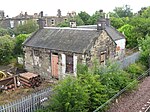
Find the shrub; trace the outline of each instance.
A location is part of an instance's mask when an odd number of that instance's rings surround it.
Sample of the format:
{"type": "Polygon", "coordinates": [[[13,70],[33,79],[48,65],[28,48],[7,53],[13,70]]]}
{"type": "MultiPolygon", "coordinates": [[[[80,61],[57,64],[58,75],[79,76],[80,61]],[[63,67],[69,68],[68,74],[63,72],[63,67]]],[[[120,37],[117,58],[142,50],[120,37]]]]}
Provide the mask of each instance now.
{"type": "Polygon", "coordinates": [[[93,75],[88,73],[84,75],[80,75],[79,77],[79,80],[82,86],[82,87],[86,88],[86,90],[88,94],[89,98],[87,102],[86,107],[89,111],[90,112],[94,111],[97,108],[108,100],[108,94],[107,96],[106,86],[101,84],[101,82],[99,80],[100,75],[93,75]]]}
{"type": "Polygon", "coordinates": [[[48,109],[49,111],[62,112],[78,112],[83,111],[85,112],[89,110],[85,109],[86,104],[89,98],[88,99],[88,94],[84,87],[79,83],[77,79],[70,77],[68,77],[62,81],[61,80],[59,84],[58,84],[54,90],[54,94],[53,94],[51,99],[50,101],[50,105],[48,109]]]}
{"type": "Polygon", "coordinates": [[[138,63],[131,64],[131,65],[127,67],[126,71],[130,74],[130,78],[133,79],[138,78],[138,76],[140,76],[145,70],[146,69],[145,66],[138,62],[138,63]]]}

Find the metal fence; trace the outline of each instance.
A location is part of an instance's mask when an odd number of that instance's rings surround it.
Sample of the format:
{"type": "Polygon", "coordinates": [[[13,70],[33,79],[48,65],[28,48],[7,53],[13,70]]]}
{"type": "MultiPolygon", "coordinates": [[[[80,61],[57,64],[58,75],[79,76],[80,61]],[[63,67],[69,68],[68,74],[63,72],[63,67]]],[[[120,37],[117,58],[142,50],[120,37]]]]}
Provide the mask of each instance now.
{"type": "Polygon", "coordinates": [[[118,66],[122,69],[128,67],[129,65],[134,63],[139,60],[140,54],[140,52],[137,52],[133,54],[124,58],[121,60],[117,61],[117,63],[121,66],[118,66]]]}
{"type": "Polygon", "coordinates": [[[0,112],[33,112],[37,110],[42,107],[42,105],[46,100],[47,102],[48,98],[52,92],[52,89],[51,88],[47,88],[47,89],[42,90],[36,93],[34,93],[30,95],[16,101],[0,106],[0,112]]]}
{"type": "Polygon", "coordinates": [[[115,100],[116,99],[123,93],[128,90],[128,89],[136,80],[140,80],[147,76],[149,76],[150,70],[150,68],[146,71],[136,79],[132,82],[130,83],[124,88],[116,94],[110,99],[100,106],[95,110],[92,112],[98,112],[103,110],[104,108],[105,107],[115,100]]]}

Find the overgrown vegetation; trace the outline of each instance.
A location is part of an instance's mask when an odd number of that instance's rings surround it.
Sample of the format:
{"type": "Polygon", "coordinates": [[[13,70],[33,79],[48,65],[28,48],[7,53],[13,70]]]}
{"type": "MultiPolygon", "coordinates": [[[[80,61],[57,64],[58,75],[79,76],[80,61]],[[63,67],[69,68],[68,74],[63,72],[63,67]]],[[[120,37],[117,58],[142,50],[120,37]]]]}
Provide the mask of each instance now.
{"type": "Polygon", "coordinates": [[[95,59],[93,62],[93,66],[92,68],[88,68],[84,65],[80,64],[79,66],[78,64],[78,73],[76,78],[70,77],[72,76],[66,77],[63,81],[62,79],[58,85],[57,84],[54,90],[54,94],[50,97],[49,106],[45,109],[47,110],[38,110],[41,112],[48,112],[46,111],[55,112],[75,112],[80,111],[89,112],[93,111],[108,100],[109,99],[122,89],[126,87],[128,84],[127,90],[133,90],[137,85],[138,81],[136,80],[137,76],[138,76],[144,72],[145,68],[145,67],[138,62],[138,63],[130,65],[133,69],[127,68],[125,71],[118,68],[120,67],[114,62],[110,62],[112,61],[107,62],[106,66],[100,66],[95,59]]]}

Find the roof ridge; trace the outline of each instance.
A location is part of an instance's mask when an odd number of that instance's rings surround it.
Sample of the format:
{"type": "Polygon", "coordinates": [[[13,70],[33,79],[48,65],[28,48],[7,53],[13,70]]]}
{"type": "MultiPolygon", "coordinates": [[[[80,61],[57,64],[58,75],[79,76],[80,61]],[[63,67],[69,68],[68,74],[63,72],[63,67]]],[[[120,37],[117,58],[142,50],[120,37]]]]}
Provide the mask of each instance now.
{"type": "Polygon", "coordinates": [[[59,29],[66,30],[83,30],[94,31],[98,31],[96,29],[92,29],[84,28],[77,28],[79,27],[75,28],[65,27],[44,27],[44,29],[57,29],[61,30],[59,29]]]}

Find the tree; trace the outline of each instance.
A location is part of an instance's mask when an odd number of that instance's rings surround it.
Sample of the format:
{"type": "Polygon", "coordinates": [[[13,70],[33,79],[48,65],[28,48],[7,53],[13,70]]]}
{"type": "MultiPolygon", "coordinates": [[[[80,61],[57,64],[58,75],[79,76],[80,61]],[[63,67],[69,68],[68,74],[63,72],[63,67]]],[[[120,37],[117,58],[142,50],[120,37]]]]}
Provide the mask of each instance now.
{"type": "Polygon", "coordinates": [[[129,5],[125,5],[124,7],[115,7],[115,9],[113,10],[117,16],[121,18],[124,17],[132,17],[133,15],[132,9],[131,9],[129,5]]]}
{"type": "Polygon", "coordinates": [[[20,34],[28,34],[33,32],[37,30],[38,29],[38,25],[36,21],[32,20],[27,20],[23,25],[21,24],[16,27],[15,32],[17,35],[20,34]]]}
{"type": "Polygon", "coordinates": [[[87,22],[87,23],[92,25],[97,24],[97,22],[99,18],[104,16],[102,11],[96,11],[89,19],[87,22]]]}
{"type": "Polygon", "coordinates": [[[87,92],[89,97],[87,102],[86,104],[86,108],[87,108],[89,112],[91,112],[98,108],[98,107],[104,103],[108,100],[108,95],[106,89],[107,89],[105,85],[101,84],[100,80],[99,82],[100,76],[100,75],[93,74],[93,75],[89,73],[85,73],[87,74],[82,75],[84,74],[78,74],[79,78],[79,80],[83,88],[87,88],[85,89],[87,92]]]}
{"type": "Polygon", "coordinates": [[[0,28],[0,36],[9,35],[9,31],[8,33],[7,29],[0,28]]]}
{"type": "Polygon", "coordinates": [[[0,64],[5,64],[9,62],[13,57],[14,42],[14,39],[7,35],[3,36],[1,36],[0,39],[0,64]]]}
{"type": "Polygon", "coordinates": [[[144,62],[147,66],[148,68],[148,59],[150,56],[150,36],[148,35],[146,35],[146,37],[139,41],[139,45],[141,50],[141,58],[142,62],[144,62]]]}
{"type": "Polygon", "coordinates": [[[90,24],[88,22],[88,20],[90,17],[90,15],[84,11],[80,11],[82,12],[78,13],[79,17],[83,20],[84,24],[86,25],[90,24]]]}
{"type": "Polygon", "coordinates": [[[150,6],[146,8],[141,14],[142,17],[146,18],[150,18],[150,6]]]}
{"type": "Polygon", "coordinates": [[[124,25],[125,24],[122,18],[118,18],[113,17],[109,18],[111,19],[111,25],[117,29],[124,25]]]}
{"type": "Polygon", "coordinates": [[[134,31],[134,26],[127,24],[125,26],[124,24],[121,28],[117,29],[126,36],[127,43],[125,44],[127,44],[127,48],[133,48],[137,46],[138,46],[137,38],[138,39],[137,37],[136,39],[136,35],[134,31]]]}
{"type": "Polygon", "coordinates": [[[22,34],[18,35],[15,39],[15,43],[14,52],[15,55],[23,55],[23,51],[22,44],[27,38],[28,36],[29,38],[29,34],[22,34]]]}
{"type": "Polygon", "coordinates": [[[148,34],[150,34],[150,19],[149,18],[137,17],[133,17],[135,18],[130,18],[129,24],[135,27],[134,32],[138,34],[138,37],[142,38],[140,37],[144,37],[148,34]]]}

